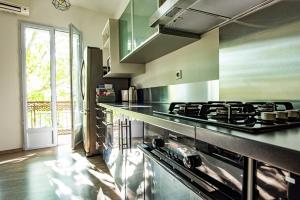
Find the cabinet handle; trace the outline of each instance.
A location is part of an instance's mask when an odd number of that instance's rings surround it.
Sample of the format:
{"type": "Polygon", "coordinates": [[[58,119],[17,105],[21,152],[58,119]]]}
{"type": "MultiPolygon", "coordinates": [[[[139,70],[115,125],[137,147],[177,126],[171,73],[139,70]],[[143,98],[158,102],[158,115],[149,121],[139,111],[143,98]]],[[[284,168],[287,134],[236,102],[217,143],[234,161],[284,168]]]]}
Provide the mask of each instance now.
{"type": "Polygon", "coordinates": [[[121,153],[123,154],[124,145],[123,136],[123,121],[121,121],[121,129],[120,133],[121,137],[121,153]]]}
{"type": "Polygon", "coordinates": [[[120,124],[121,132],[120,130],[121,139],[121,143],[122,153],[124,149],[131,149],[131,142],[132,144],[131,138],[132,140],[131,135],[131,121],[126,119],[125,118],[125,122],[123,121],[122,120],[120,124]],[[125,129],[125,134],[124,131],[124,127],[125,129]]]}
{"type": "Polygon", "coordinates": [[[128,126],[129,130],[129,147],[131,150],[132,145],[131,147],[132,139],[132,133],[131,120],[129,120],[129,128],[128,126]]]}
{"type": "Polygon", "coordinates": [[[121,150],[121,122],[119,118],[118,121],[118,137],[119,135],[118,139],[119,143],[118,142],[119,146],[119,150],[121,150]]]}

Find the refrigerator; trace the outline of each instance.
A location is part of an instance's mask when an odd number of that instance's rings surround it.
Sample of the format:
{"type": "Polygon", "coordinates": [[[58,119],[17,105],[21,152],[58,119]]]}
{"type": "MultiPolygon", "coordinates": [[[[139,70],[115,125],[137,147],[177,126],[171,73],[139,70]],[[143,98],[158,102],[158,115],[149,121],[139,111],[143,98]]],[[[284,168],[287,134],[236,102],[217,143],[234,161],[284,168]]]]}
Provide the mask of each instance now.
{"type": "Polygon", "coordinates": [[[84,57],[82,65],[80,77],[82,100],[83,109],[82,110],[82,136],[84,149],[87,156],[92,156],[103,151],[100,149],[96,149],[96,87],[103,81],[101,80],[102,74],[102,52],[99,48],[91,47],[86,47],[84,51],[84,57]]]}
{"type": "Polygon", "coordinates": [[[71,26],[71,40],[70,44],[71,52],[71,87],[72,121],[72,145],[73,149],[82,143],[87,156],[91,156],[96,154],[102,151],[102,149],[97,150],[96,146],[96,88],[102,81],[102,52],[99,48],[91,47],[86,47],[83,54],[82,51],[82,39],[81,34],[75,26],[71,26]]]}
{"type": "Polygon", "coordinates": [[[114,89],[116,93],[116,102],[121,100],[120,90],[128,89],[130,80],[125,78],[103,78],[103,52],[99,48],[91,47],[86,47],[84,53],[84,57],[81,70],[80,77],[80,85],[82,97],[82,137],[84,149],[86,153],[86,156],[91,156],[99,154],[103,152],[103,145],[97,145],[97,127],[96,129],[97,122],[96,117],[97,113],[96,109],[97,105],[96,100],[96,87],[100,84],[112,84],[114,89]]]}

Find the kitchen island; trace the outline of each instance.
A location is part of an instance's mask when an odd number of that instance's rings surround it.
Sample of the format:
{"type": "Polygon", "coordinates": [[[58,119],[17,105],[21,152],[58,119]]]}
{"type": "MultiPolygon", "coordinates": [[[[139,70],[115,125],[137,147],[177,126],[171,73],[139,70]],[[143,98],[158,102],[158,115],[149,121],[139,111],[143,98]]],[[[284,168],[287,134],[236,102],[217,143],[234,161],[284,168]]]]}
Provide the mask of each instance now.
{"type": "Polygon", "coordinates": [[[166,116],[154,113],[153,111],[168,112],[169,104],[154,103],[150,104],[139,104],[117,103],[99,103],[98,106],[105,108],[144,122],[182,134],[187,136],[194,137],[202,141],[234,152],[245,156],[255,160],[265,162],[278,167],[297,174],[300,174],[300,147],[299,143],[300,139],[300,128],[293,128],[284,130],[280,130],[264,133],[255,134],[247,133],[222,127],[218,127],[188,120],[180,119],[174,117],[166,116]]]}

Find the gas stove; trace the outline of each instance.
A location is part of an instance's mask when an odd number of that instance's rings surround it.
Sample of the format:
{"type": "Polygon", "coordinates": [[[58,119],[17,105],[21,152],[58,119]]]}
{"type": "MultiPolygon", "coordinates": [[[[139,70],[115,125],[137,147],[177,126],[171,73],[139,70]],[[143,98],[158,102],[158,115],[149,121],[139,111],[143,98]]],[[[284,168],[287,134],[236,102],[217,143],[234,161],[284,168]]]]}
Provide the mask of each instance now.
{"type": "Polygon", "coordinates": [[[273,131],[280,129],[285,129],[295,127],[300,127],[300,111],[295,109],[292,103],[288,102],[251,102],[229,101],[211,101],[207,102],[172,102],[169,107],[169,112],[164,112],[154,111],[154,113],[198,122],[242,131],[252,133],[257,133],[273,131]]]}

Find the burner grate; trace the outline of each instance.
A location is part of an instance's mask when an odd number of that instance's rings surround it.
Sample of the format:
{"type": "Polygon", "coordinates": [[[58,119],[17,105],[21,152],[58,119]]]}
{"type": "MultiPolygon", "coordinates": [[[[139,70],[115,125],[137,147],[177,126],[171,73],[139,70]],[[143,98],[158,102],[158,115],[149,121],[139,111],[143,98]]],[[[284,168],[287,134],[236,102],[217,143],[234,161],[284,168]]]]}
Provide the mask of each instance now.
{"type": "Polygon", "coordinates": [[[281,128],[289,128],[296,127],[300,126],[300,118],[296,120],[295,119],[287,121],[264,121],[261,117],[261,113],[266,112],[273,112],[293,110],[293,105],[289,102],[251,102],[229,101],[211,101],[207,102],[177,102],[171,103],[169,109],[169,113],[155,112],[159,114],[164,114],[169,116],[173,116],[189,120],[198,121],[198,122],[212,124],[218,126],[226,127],[253,133],[260,132],[264,132],[273,130],[277,130],[281,128]]]}

